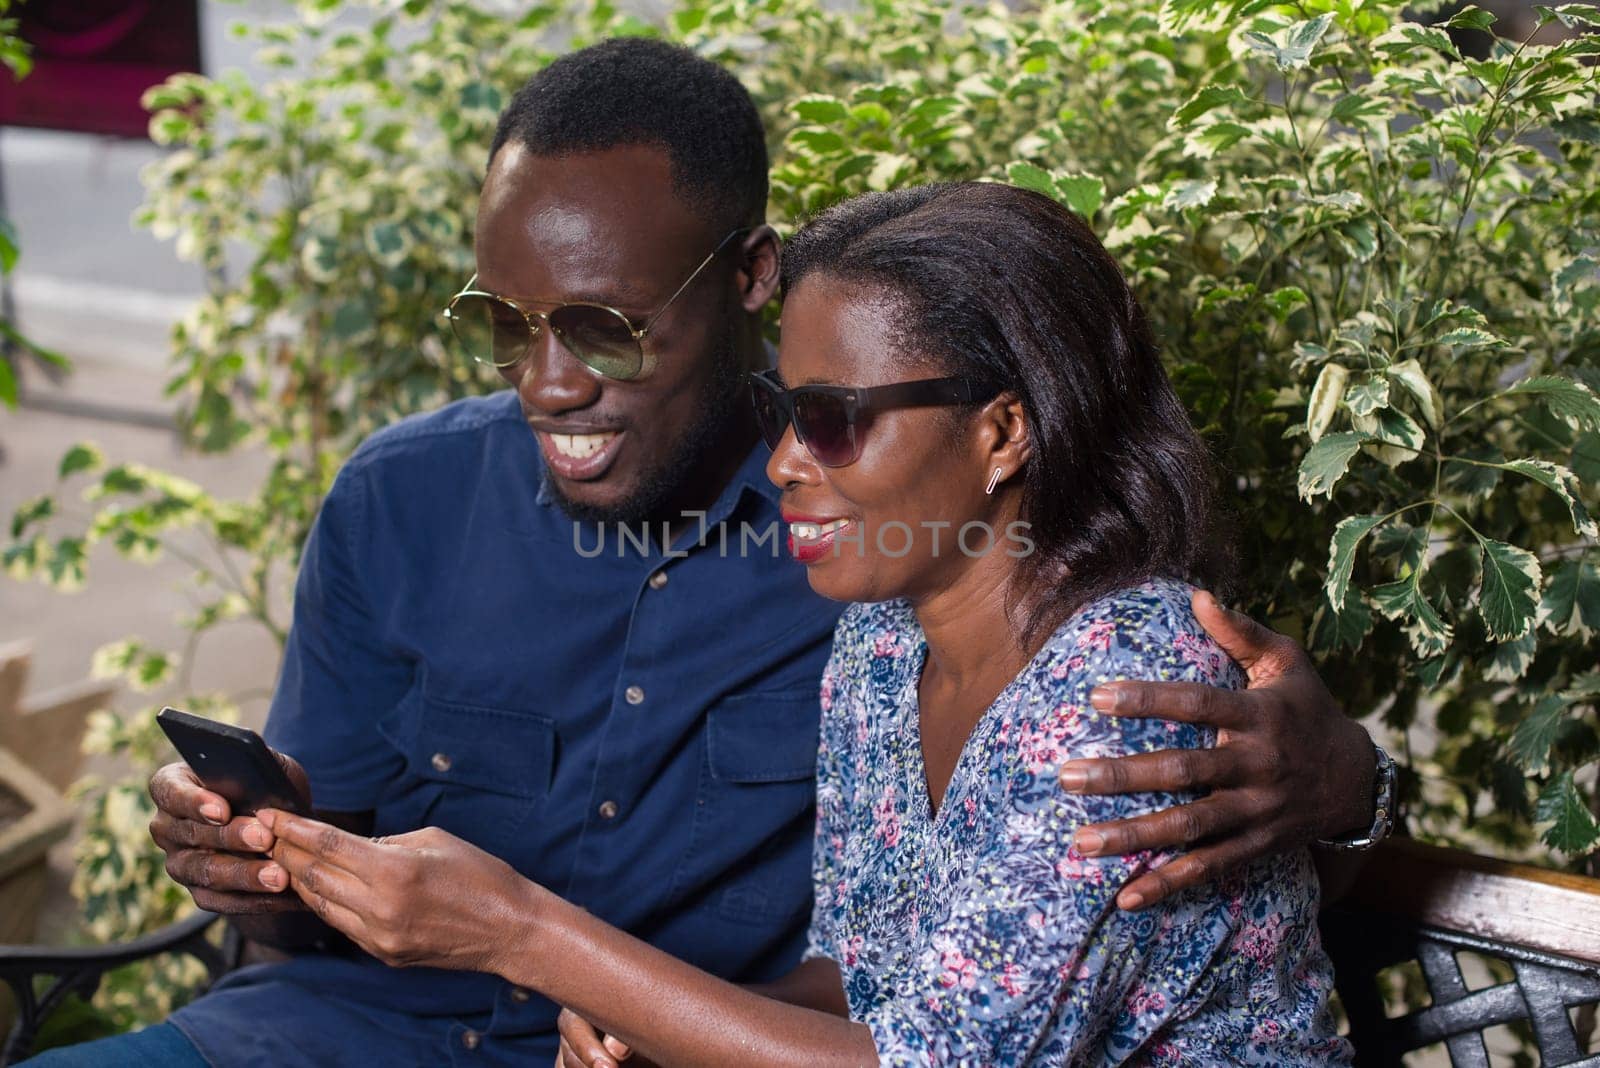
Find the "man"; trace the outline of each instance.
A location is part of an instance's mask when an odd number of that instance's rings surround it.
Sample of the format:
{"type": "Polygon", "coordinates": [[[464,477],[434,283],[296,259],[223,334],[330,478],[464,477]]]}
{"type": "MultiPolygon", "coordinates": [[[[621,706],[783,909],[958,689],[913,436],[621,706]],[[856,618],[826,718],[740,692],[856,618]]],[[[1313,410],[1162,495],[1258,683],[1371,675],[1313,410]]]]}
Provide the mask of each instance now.
{"type": "MultiPolygon", "coordinates": [[[[326,819],[370,835],[437,825],[501,856],[522,873],[668,952],[730,979],[764,980],[797,960],[808,914],[818,683],[840,605],[819,600],[769,536],[781,523],[741,379],[768,361],[759,321],[777,286],[778,240],[764,222],[767,162],[759,116],[737,80],[713,65],[662,43],[620,39],[565,57],[529,81],[501,117],[475,230],[478,276],[451,311],[461,334],[512,388],[405,421],[375,435],[350,459],[327,498],[301,564],[293,629],[266,733],[326,819]],[[650,539],[621,545],[618,525],[645,522],[650,539]]],[[[151,828],[175,879],[258,941],[301,949],[291,960],[239,971],[164,1025],[81,1054],[87,1064],[143,1046],[165,1063],[547,1063],[556,1050],[555,1004],[485,975],[390,969],[348,949],[299,908],[281,867],[260,856],[272,838],[172,764],[150,784],[160,812],[151,828]]],[[[1245,695],[1132,687],[1115,710],[1205,719],[1224,727],[1225,745],[1207,754],[1161,754],[1063,769],[1067,787],[1129,790],[1219,787],[1206,801],[1098,832],[1102,850],[1215,841],[1127,889],[1127,908],[1249,856],[1371,822],[1372,750],[1362,731],[1338,714],[1294,647],[1206,606],[1205,617],[1260,684],[1245,695]]]]}

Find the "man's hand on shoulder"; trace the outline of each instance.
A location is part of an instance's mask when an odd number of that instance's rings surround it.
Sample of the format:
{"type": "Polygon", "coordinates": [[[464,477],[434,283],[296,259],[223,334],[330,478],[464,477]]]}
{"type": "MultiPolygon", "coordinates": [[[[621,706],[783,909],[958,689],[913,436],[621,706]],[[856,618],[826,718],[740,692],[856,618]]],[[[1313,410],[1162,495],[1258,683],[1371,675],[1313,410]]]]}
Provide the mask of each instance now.
{"type": "Polygon", "coordinates": [[[1222,608],[1208,592],[1194,594],[1194,614],[1214,640],[1248,672],[1249,686],[1232,692],[1196,683],[1118,682],[1096,688],[1090,700],[1097,709],[1110,714],[1208,724],[1218,729],[1216,749],[1178,750],[1065,763],[1060,770],[1061,785],[1072,792],[1094,794],[1207,791],[1207,796],[1191,803],[1124,820],[1081,828],[1074,841],[1079,851],[1092,856],[1186,848],[1190,850],[1125,886],[1116,900],[1124,910],[1144,907],[1268,854],[1299,847],[1318,837],[1333,838],[1372,823],[1375,764],[1372,742],[1363,727],[1343,715],[1300,645],[1241,614],[1222,608]]]}

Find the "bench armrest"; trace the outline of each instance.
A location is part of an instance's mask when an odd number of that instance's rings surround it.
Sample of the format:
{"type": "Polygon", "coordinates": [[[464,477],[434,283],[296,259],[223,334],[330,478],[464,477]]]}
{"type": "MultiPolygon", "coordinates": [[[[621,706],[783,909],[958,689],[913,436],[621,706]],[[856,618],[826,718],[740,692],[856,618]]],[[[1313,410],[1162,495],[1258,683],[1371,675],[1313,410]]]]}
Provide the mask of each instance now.
{"type": "Polygon", "coordinates": [[[17,1018],[0,1052],[0,1067],[26,1057],[42,1023],[73,992],[85,999],[92,997],[105,973],[130,963],[167,953],[184,953],[202,962],[212,983],[238,964],[243,945],[230,928],[223,947],[215,946],[206,935],[221,916],[202,911],[150,934],[125,942],[105,946],[65,947],[30,945],[0,945],[0,979],[10,986],[17,1003],[17,1018]],[[36,992],[35,980],[42,976],[54,979],[42,992],[36,992]]]}
{"type": "Polygon", "coordinates": [[[1463,1068],[1490,1064],[1483,1031],[1516,1020],[1527,1026],[1544,1066],[1600,1065],[1600,1059],[1586,1053],[1570,1010],[1600,1002],[1600,880],[1516,864],[1395,838],[1376,849],[1350,896],[1325,911],[1320,920],[1324,946],[1334,963],[1337,987],[1349,1021],[1358,1066],[1400,1066],[1405,1053],[1442,1041],[1453,1065],[1463,1068]],[[1390,967],[1414,961],[1427,988],[1428,1002],[1392,1016],[1378,977],[1390,967]],[[1472,989],[1456,955],[1464,953],[1497,961],[1511,979],[1472,989]]]}

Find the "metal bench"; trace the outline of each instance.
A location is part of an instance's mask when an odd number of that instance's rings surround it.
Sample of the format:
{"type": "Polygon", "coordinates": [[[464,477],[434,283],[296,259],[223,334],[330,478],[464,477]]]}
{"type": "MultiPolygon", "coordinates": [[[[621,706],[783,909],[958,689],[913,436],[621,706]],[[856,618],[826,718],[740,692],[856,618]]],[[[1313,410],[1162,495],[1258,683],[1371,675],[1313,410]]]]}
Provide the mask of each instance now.
{"type": "MultiPolygon", "coordinates": [[[[1541,1066],[1600,1066],[1600,1053],[1587,1053],[1569,1010],[1600,1003],[1600,881],[1401,840],[1386,842],[1368,862],[1349,896],[1323,913],[1321,925],[1360,1066],[1398,1066],[1404,1053],[1442,1042],[1455,1068],[1486,1068],[1491,1063],[1483,1032],[1504,1023],[1524,1022],[1538,1048],[1541,1066]],[[1390,1017],[1382,987],[1384,971],[1414,961],[1432,1002],[1390,1017]],[[1471,990],[1458,953],[1502,962],[1499,970],[1511,978],[1471,990]]],[[[1593,1016],[1584,1031],[1594,1031],[1593,1016]]]]}

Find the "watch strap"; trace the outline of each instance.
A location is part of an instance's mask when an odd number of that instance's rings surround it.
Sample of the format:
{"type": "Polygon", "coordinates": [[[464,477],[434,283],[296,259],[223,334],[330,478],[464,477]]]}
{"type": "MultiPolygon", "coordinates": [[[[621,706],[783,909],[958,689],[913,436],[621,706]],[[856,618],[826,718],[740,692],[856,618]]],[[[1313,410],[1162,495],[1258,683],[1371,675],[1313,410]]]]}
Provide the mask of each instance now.
{"type": "Polygon", "coordinates": [[[1362,851],[1370,849],[1392,833],[1394,819],[1394,804],[1396,792],[1396,765],[1387,752],[1374,742],[1376,762],[1374,785],[1374,819],[1369,829],[1364,833],[1354,837],[1334,839],[1317,839],[1316,845],[1338,851],[1362,851]]]}

